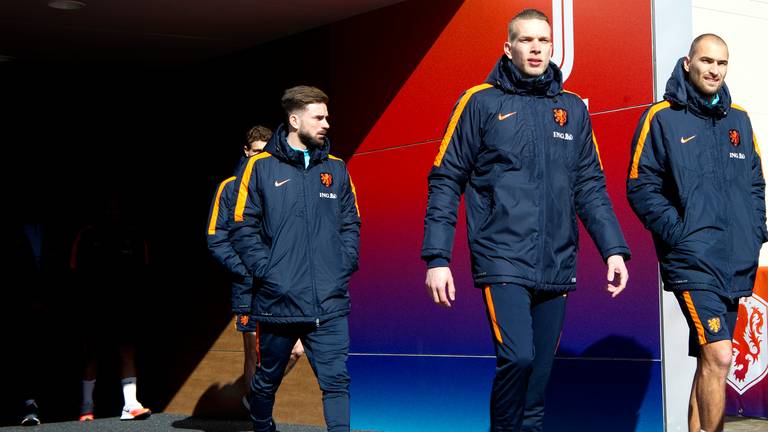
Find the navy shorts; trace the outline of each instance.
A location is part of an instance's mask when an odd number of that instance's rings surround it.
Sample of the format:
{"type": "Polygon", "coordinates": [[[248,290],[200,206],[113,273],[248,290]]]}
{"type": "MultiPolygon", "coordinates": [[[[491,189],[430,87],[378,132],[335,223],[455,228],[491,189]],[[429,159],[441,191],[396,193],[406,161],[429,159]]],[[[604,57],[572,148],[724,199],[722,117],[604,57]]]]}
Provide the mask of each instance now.
{"type": "Polygon", "coordinates": [[[240,332],[256,332],[257,326],[257,322],[252,315],[245,314],[236,314],[236,330],[240,332]]]}
{"type": "Polygon", "coordinates": [[[698,290],[680,291],[674,293],[685,317],[689,327],[689,357],[699,357],[701,346],[710,343],[723,340],[731,340],[738,314],[739,301],[723,297],[711,291],[698,290]]]}

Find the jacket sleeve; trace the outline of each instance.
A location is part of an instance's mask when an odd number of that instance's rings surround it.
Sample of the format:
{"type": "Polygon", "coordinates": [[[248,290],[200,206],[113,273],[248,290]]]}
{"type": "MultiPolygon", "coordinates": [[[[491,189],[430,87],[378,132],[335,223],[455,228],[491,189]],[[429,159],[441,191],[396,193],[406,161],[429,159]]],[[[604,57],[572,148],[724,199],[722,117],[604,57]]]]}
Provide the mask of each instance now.
{"type": "Polygon", "coordinates": [[[752,188],[751,193],[754,204],[756,214],[757,228],[761,236],[761,243],[768,242],[768,232],[766,229],[766,217],[765,194],[765,183],[761,161],[761,155],[757,139],[753,132],[752,138],[754,147],[752,159],[752,188]]]}
{"type": "Polygon", "coordinates": [[[669,246],[673,246],[679,241],[683,231],[683,222],[677,209],[668,197],[664,194],[667,165],[666,160],[667,156],[663,143],[662,132],[657,121],[650,113],[651,108],[643,114],[638,125],[632,141],[630,166],[627,181],[627,198],[632,209],[646,228],[657,237],[669,246]]]}
{"type": "Polygon", "coordinates": [[[341,189],[340,230],[340,234],[343,252],[349,260],[348,265],[348,270],[350,274],[358,269],[360,229],[361,222],[355,186],[348,171],[345,169],[346,181],[341,189]]]}
{"type": "Polygon", "coordinates": [[[596,141],[588,114],[584,108],[583,113],[584,117],[579,139],[580,144],[574,194],[576,211],[585,228],[594,242],[604,261],[614,255],[622,255],[626,261],[630,258],[630,251],[623,236],[621,229],[615,214],[607,191],[605,178],[596,141]]]}
{"type": "Polygon", "coordinates": [[[234,247],[246,268],[250,271],[254,278],[259,279],[263,278],[267,270],[270,252],[270,248],[264,241],[262,224],[263,220],[262,199],[259,191],[258,176],[254,168],[257,157],[252,157],[242,168],[238,173],[235,180],[236,188],[233,194],[236,198],[234,202],[230,236],[234,247]]]}
{"type": "Polygon", "coordinates": [[[480,144],[480,126],[481,116],[475,99],[471,98],[473,92],[467,91],[459,100],[454,109],[441,144],[439,152],[428,176],[428,197],[424,228],[424,237],[421,255],[422,259],[426,261],[429,268],[447,266],[451,258],[460,197],[472,172],[480,144]]]}
{"type": "Polygon", "coordinates": [[[232,204],[235,177],[226,180],[220,184],[214,196],[209,214],[208,224],[207,239],[208,248],[216,260],[232,273],[246,278],[249,274],[235,250],[230,239],[230,232],[232,204]]]}

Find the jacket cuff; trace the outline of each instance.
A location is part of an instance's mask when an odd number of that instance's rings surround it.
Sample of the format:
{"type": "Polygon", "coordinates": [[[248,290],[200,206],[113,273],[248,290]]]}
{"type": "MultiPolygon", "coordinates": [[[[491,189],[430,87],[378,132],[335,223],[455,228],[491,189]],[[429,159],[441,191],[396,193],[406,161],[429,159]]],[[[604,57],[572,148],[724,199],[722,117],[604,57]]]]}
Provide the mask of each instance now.
{"type": "Polygon", "coordinates": [[[232,310],[233,314],[240,314],[247,315],[251,314],[251,310],[250,305],[237,305],[239,306],[233,305],[232,310]]]}
{"type": "Polygon", "coordinates": [[[450,262],[448,259],[440,257],[431,257],[424,259],[427,263],[427,268],[446,267],[448,267],[450,262]]]}
{"type": "Polygon", "coordinates": [[[629,248],[624,246],[620,246],[609,249],[603,253],[603,261],[606,262],[608,258],[615,255],[621,255],[625,262],[631,260],[631,254],[629,248]]]}

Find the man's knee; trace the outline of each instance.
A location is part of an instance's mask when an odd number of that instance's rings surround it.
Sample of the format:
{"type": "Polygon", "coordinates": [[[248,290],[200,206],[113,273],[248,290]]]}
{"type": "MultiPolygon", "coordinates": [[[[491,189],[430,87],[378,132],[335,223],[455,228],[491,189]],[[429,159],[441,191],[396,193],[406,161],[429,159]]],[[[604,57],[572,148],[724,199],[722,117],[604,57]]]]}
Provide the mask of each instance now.
{"type": "Polygon", "coordinates": [[[272,395],[277,391],[282,379],[283,374],[274,373],[270,373],[262,368],[256,369],[256,371],[252,379],[250,387],[251,387],[251,391],[259,395],[272,395]]]}
{"type": "Polygon", "coordinates": [[[341,393],[348,392],[350,381],[350,377],[346,369],[345,369],[325,374],[318,373],[318,383],[322,392],[327,393],[341,393]]]}
{"type": "Polygon", "coordinates": [[[731,365],[732,357],[732,346],[730,341],[719,341],[703,345],[701,351],[701,357],[702,365],[706,368],[727,372],[731,365]]]}
{"type": "Polygon", "coordinates": [[[505,371],[526,371],[531,370],[534,356],[532,352],[522,353],[513,353],[507,350],[500,350],[497,357],[497,369],[505,371]]]}

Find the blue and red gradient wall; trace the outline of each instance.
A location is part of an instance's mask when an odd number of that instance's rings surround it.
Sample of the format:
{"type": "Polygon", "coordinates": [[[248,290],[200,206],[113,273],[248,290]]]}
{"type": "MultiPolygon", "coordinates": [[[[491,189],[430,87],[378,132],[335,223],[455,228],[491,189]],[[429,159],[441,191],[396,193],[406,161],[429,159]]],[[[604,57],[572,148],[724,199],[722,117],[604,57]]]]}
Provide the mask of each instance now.
{"type": "MultiPolygon", "coordinates": [[[[587,235],[582,231],[577,290],[569,299],[565,328],[551,383],[547,430],[616,430],[659,431],[662,423],[657,269],[650,238],[629,210],[623,191],[632,133],[642,110],[653,101],[651,2],[600,0],[410,0],[203,64],[166,70],[115,68],[85,89],[56,90],[40,84],[52,68],[20,69],[5,81],[14,84],[16,130],[8,141],[47,143],[51,132],[67,151],[50,158],[39,158],[38,146],[16,146],[13,156],[30,172],[42,172],[56,180],[61,203],[48,208],[70,208],[73,199],[86,200],[82,187],[110,186],[118,180],[146,198],[153,215],[174,216],[152,231],[158,276],[152,316],[153,339],[143,361],[145,403],[161,410],[230,320],[222,275],[204,271],[208,256],[203,240],[205,218],[215,184],[235,168],[244,132],[256,122],[275,127],[282,117],[278,99],[285,88],[300,84],[316,85],[330,94],[332,153],[347,160],[356,185],[363,222],[360,271],[352,279],[351,351],[353,428],[394,431],[472,431],[488,429],[488,394],[494,367],[493,349],[480,292],[471,285],[463,215],[459,224],[452,266],[459,291],[453,309],[434,306],[423,288],[425,266],[419,259],[426,199],[426,179],[452,108],[462,91],[483,81],[501,54],[508,20],[522,8],[535,7],[549,14],[572,3],[573,49],[563,53],[574,61],[566,87],[588,101],[612,200],[632,252],[629,287],[617,300],[604,291],[605,268],[587,235]],[[180,310],[198,318],[186,324],[184,338],[167,322],[167,313],[180,310]],[[87,112],[97,114],[83,127],[80,111],[68,110],[70,101],[87,91],[87,112]],[[56,121],[63,111],[69,122],[56,121]],[[59,108],[40,112],[39,106],[59,108]]],[[[92,72],[91,64],[70,73],[92,72]]],[[[555,33],[568,33],[562,24],[555,33]]]]}
{"type": "MultiPolygon", "coordinates": [[[[423,287],[425,268],[419,257],[426,197],[426,176],[432,164],[453,105],[463,90],[482,82],[503,51],[507,21],[523,7],[536,7],[548,14],[557,9],[568,10],[568,2],[534,1],[467,0],[461,5],[373,125],[349,161],[363,218],[360,270],[352,280],[352,321],[353,426],[361,429],[392,430],[485,430],[488,426],[488,397],[494,365],[492,345],[480,292],[472,286],[463,220],[458,228],[452,267],[458,290],[454,308],[446,309],[433,305],[423,287]]],[[[631,137],[643,109],[653,101],[652,36],[650,3],[643,1],[616,2],[603,0],[572,4],[573,48],[562,55],[572,57],[573,67],[565,87],[588,101],[613,204],[632,251],[629,288],[615,300],[605,291],[605,267],[585,231],[581,229],[577,291],[569,297],[566,322],[551,383],[548,430],[622,430],[657,431],[662,429],[658,288],[656,262],[650,238],[631,212],[623,192],[631,137]]],[[[564,27],[553,31],[565,32],[571,14],[564,12],[564,27]]]]}

